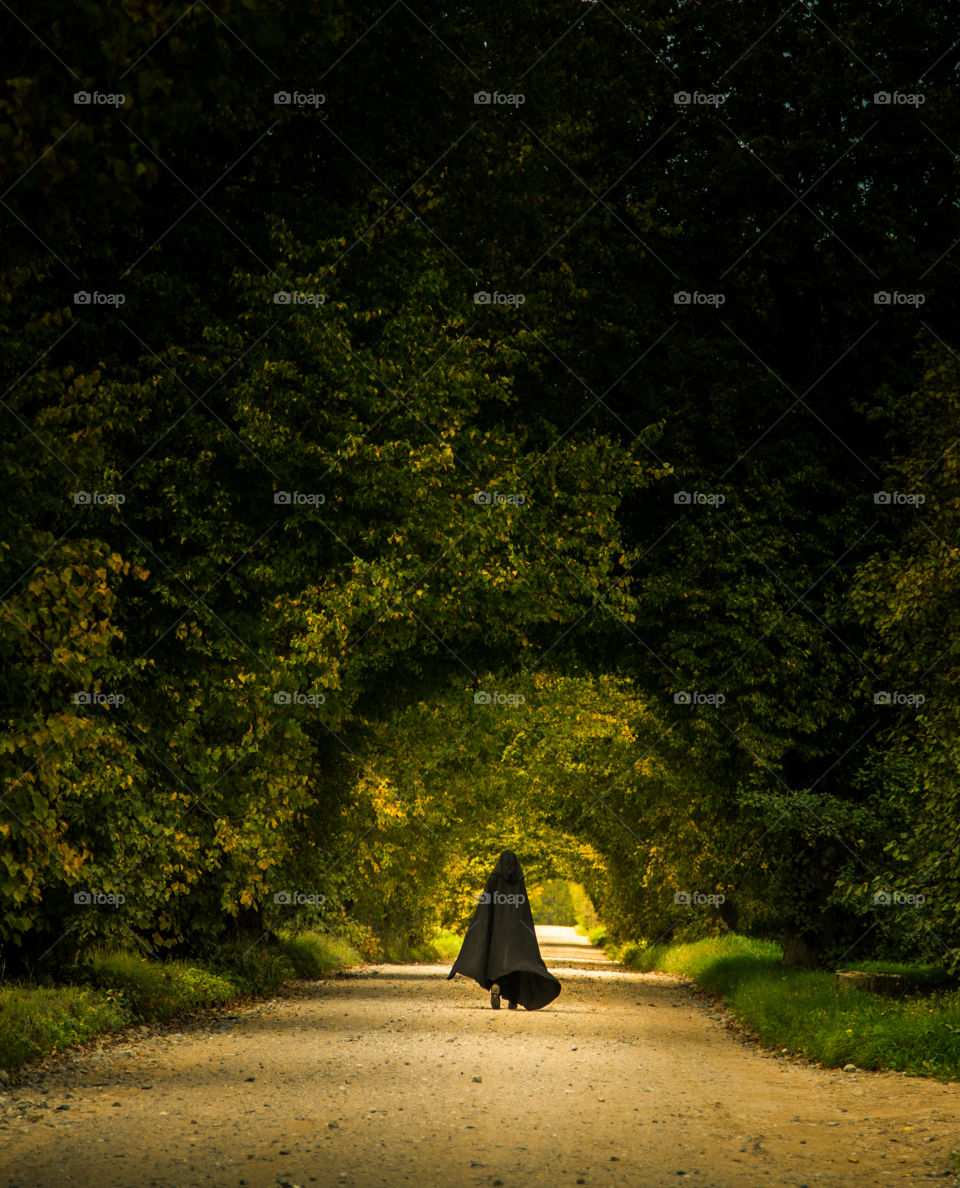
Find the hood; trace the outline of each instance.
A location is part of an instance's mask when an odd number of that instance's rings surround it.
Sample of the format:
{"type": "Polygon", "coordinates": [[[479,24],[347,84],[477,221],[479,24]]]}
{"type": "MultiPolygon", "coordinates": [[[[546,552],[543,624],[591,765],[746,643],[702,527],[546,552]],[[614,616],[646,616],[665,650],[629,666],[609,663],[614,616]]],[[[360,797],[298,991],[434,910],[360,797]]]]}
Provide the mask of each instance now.
{"type": "Polygon", "coordinates": [[[494,869],[494,873],[499,875],[508,882],[519,882],[523,880],[523,874],[518,860],[515,854],[509,850],[503,850],[494,869]]]}

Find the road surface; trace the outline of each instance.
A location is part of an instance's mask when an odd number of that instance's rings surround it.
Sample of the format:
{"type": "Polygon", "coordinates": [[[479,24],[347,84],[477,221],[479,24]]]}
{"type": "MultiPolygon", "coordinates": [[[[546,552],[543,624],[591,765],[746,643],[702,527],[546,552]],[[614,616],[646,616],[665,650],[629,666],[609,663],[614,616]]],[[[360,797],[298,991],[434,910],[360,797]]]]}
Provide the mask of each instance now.
{"type": "Polygon", "coordinates": [[[467,979],[444,980],[449,966],[369,966],[321,982],[296,982],[280,997],[182,1025],[105,1041],[98,1050],[62,1055],[15,1086],[0,1087],[0,1185],[9,1188],[275,1188],[279,1185],[539,1188],[692,1185],[702,1188],[773,1186],[957,1184],[948,1156],[960,1145],[959,1086],[899,1075],[821,1070],[746,1043],[730,1030],[721,1011],[677,977],[626,972],[568,928],[538,928],[544,960],[564,984],[560,998],[541,1012],[490,1010],[489,996],[467,979]]]}

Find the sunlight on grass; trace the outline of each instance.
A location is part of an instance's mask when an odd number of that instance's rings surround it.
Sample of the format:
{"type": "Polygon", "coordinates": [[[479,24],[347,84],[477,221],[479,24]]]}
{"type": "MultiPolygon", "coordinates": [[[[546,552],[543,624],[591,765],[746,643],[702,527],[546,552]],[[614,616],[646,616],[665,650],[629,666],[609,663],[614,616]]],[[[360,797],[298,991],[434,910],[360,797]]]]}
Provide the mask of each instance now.
{"type": "Polygon", "coordinates": [[[135,1023],[165,1021],[201,1008],[227,1003],[244,994],[269,994],[290,977],[316,978],[360,961],[357,951],[339,937],[307,932],[281,935],[279,950],[264,945],[221,949],[213,969],[177,960],[157,961],[123,949],[103,949],[93,952],[89,961],[71,968],[71,984],[53,987],[14,984],[0,987],[0,1067],[15,1068],[105,1032],[115,1031],[135,1023]]]}
{"type": "MultiPolygon", "coordinates": [[[[892,1069],[915,1074],[960,1079],[960,989],[942,989],[926,994],[911,993],[899,1000],[835,985],[831,971],[786,969],[780,964],[781,950],[776,944],[731,934],[687,944],[652,947],[629,943],[610,953],[631,968],[643,971],[655,970],[691,977],[704,988],[723,997],[741,1022],[754,1030],[767,1045],[788,1049],[833,1068],[851,1062],[864,1069],[892,1069]]],[[[934,967],[867,963],[858,966],[875,968],[877,972],[899,972],[921,984],[933,985],[943,980],[943,973],[934,967]]]]}

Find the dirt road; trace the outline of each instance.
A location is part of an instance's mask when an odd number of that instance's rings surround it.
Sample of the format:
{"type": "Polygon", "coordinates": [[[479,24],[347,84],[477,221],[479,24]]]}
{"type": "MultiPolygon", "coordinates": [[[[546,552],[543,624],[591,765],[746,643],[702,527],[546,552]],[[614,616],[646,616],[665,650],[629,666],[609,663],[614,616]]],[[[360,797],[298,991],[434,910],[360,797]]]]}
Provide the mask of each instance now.
{"type": "Polygon", "coordinates": [[[15,1086],[0,1087],[0,1184],[12,1188],[172,1188],[298,1185],[545,1188],[579,1184],[652,1188],[684,1182],[707,1188],[766,1186],[959,1184],[949,1171],[949,1151],[960,1147],[960,1086],[888,1074],[817,1070],[742,1043],[725,1027],[719,1013],[677,978],[624,972],[568,929],[538,929],[544,960],[564,983],[560,998],[543,1012],[491,1010],[488,997],[466,979],[444,980],[448,966],[366,966],[357,974],[297,984],[285,996],[197,1023],[185,1031],[129,1036],[96,1052],[66,1056],[15,1086]]]}

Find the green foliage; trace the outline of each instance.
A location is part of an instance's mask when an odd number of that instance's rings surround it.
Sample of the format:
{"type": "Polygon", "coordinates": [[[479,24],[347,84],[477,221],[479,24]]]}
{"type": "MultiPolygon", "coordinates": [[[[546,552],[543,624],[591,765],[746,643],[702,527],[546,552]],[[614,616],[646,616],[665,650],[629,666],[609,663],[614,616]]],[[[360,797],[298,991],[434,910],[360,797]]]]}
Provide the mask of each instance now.
{"type": "Polygon", "coordinates": [[[102,1032],[116,1030],[130,1023],[132,1018],[128,1008],[120,996],[91,989],[68,987],[62,988],[4,986],[0,993],[0,1067],[16,1068],[49,1054],[86,1041],[102,1032]]]}
{"type": "Polygon", "coordinates": [[[463,941],[463,937],[448,930],[442,929],[428,939],[428,946],[436,960],[452,963],[459,954],[463,941]]]}
{"type": "Polygon", "coordinates": [[[952,641],[959,626],[960,552],[955,546],[960,469],[952,444],[960,433],[960,364],[953,352],[938,344],[925,352],[923,382],[904,398],[891,397],[881,413],[898,448],[887,485],[891,491],[924,499],[917,512],[908,517],[901,506],[887,544],[860,567],[849,599],[860,618],[875,630],[875,645],[867,657],[876,670],[876,680],[861,682],[864,691],[896,694],[917,701],[877,707],[874,743],[861,768],[859,779],[870,786],[872,807],[888,829],[868,835],[871,878],[856,868],[846,870],[839,895],[862,913],[878,891],[923,898],[876,912],[887,956],[907,955],[930,959],[960,974],[960,790],[956,777],[960,748],[960,710],[957,699],[960,665],[952,641]]]}
{"type": "Polygon", "coordinates": [[[334,970],[358,964],[361,959],[359,953],[342,937],[306,931],[294,934],[281,933],[279,940],[284,956],[288,958],[297,976],[304,978],[319,978],[334,970]]]}
{"type": "Polygon", "coordinates": [[[737,934],[728,935],[677,945],[644,945],[628,941],[628,947],[615,952],[617,959],[636,969],[646,971],[657,970],[701,979],[721,975],[715,971],[730,971],[731,975],[738,970],[768,968],[772,971],[782,959],[782,951],[776,943],[747,937],[737,934]]]}
{"type": "Polygon", "coordinates": [[[463,936],[446,929],[438,929],[419,943],[411,943],[392,939],[384,942],[378,953],[378,960],[401,964],[418,963],[452,963],[458,955],[463,942],[463,936]]]}
{"type": "Polygon", "coordinates": [[[0,987],[0,1067],[16,1068],[67,1047],[137,1023],[166,1021],[202,1008],[228,1003],[244,995],[274,993],[283,981],[294,976],[316,978],[358,962],[358,953],[340,937],[308,933],[283,935],[277,947],[256,947],[248,951],[236,950],[228,960],[224,953],[214,969],[174,960],[154,961],[124,949],[95,949],[84,963],[61,970],[69,984],[57,986],[11,985],[0,987]]]}
{"type": "Polygon", "coordinates": [[[723,998],[741,1023],[772,1048],[785,1048],[832,1068],[851,1062],[864,1069],[890,1069],[921,1075],[960,1080],[960,991],[910,996],[899,1001],[834,986],[831,973],[824,971],[782,970],[779,946],[735,934],[691,944],[648,948],[619,956],[637,970],[660,970],[692,977],[706,990],[723,998]]]}
{"type": "Polygon", "coordinates": [[[535,924],[573,926],[577,923],[573,897],[567,880],[545,880],[537,886],[527,886],[531,910],[535,924]]]}
{"type": "Polygon", "coordinates": [[[227,978],[179,961],[154,962],[130,952],[117,950],[95,953],[89,964],[88,978],[92,985],[117,992],[119,999],[128,1009],[132,1018],[138,1021],[149,1019],[163,1020],[186,1010],[209,1006],[230,1000],[237,994],[237,986],[227,978]]]}
{"type": "Polygon", "coordinates": [[[527,885],[534,922],[547,925],[576,926],[585,936],[591,931],[596,931],[600,921],[593,903],[582,885],[568,880],[548,879],[538,885],[527,885]]]}
{"type": "Polygon", "coordinates": [[[828,37],[810,6],[653,3],[591,11],[572,37],[565,7],[531,0],[470,10],[425,0],[415,19],[368,3],[215,4],[180,12],[167,2],[64,8],[38,0],[31,17],[51,41],[1,49],[0,174],[9,236],[0,303],[0,350],[6,365],[0,459],[8,510],[0,547],[0,943],[7,972],[34,974],[134,938],[152,954],[241,953],[250,982],[264,986],[294,968],[289,955],[257,953],[262,937],[291,925],[344,934],[362,955],[416,950],[442,927],[461,930],[498,851],[514,847],[533,881],[579,881],[615,940],[694,936],[735,927],[782,938],[787,951],[960,962],[956,545],[958,382],[951,346],[925,351],[918,380],[916,310],[877,311],[871,293],[919,274],[942,329],[960,314],[952,156],[931,151],[901,110],[871,110],[875,58],[893,78],[923,76],[926,126],[944,144],[953,140],[950,14],[931,4],[834,5],[828,37]],[[679,80],[724,77],[731,136],[706,106],[671,104],[663,66],[679,80]],[[462,62],[490,87],[523,76],[532,117],[473,105],[462,62]],[[59,54],[78,64],[78,87],[125,91],[123,113],[64,104],[59,54]],[[330,76],[324,111],[274,107],[259,61],[291,90],[330,76]],[[878,516],[870,495],[881,474],[889,485],[928,496],[920,517],[878,516]],[[870,696],[879,681],[927,695],[922,714],[878,717],[870,696]],[[123,311],[71,304],[64,269],[84,288],[124,287],[123,311]],[[924,895],[924,910],[876,912],[871,897],[882,888],[924,895]],[[677,306],[672,293],[723,287],[724,310],[677,306]],[[520,310],[474,304],[475,291],[522,289],[520,310]],[[323,911],[297,915],[277,894],[322,894],[323,911]],[[707,911],[676,903],[678,892],[724,897],[707,911]],[[486,688],[527,699],[515,707],[473,701],[486,688]],[[318,303],[274,303],[279,290],[324,296],[318,303]],[[675,502],[684,490],[725,498],[723,505],[675,502]],[[124,503],[74,502],[82,490],[120,495],[124,503]],[[676,702],[689,690],[726,698],[721,705],[676,702]],[[74,902],[81,892],[124,898],[108,907],[74,902]]]}
{"type": "MultiPolygon", "coordinates": [[[[574,913],[577,930],[584,935],[588,935],[602,925],[595,907],[585,889],[580,883],[568,883],[569,888],[573,903],[574,913]]],[[[595,944],[601,943],[595,940],[590,941],[595,944]]]]}

